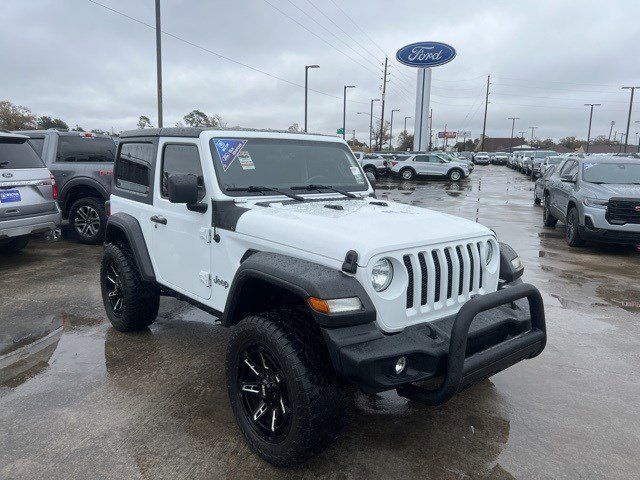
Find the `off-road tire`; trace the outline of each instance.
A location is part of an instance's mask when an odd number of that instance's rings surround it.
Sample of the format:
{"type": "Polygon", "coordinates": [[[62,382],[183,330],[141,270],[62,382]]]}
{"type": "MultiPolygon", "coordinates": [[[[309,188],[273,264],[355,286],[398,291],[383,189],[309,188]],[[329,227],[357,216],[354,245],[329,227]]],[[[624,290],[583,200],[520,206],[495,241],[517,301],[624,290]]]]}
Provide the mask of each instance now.
{"type": "Polygon", "coordinates": [[[296,311],[287,308],[244,318],[235,326],[228,344],[226,367],[228,395],[237,423],[251,449],[266,461],[275,466],[286,467],[300,464],[327,448],[337,437],[339,432],[346,423],[346,396],[336,377],[321,333],[311,319],[296,311]],[[251,345],[256,345],[274,358],[279,365],[284,378],[288,401],[289,427],[278,442],[269,441],[260,432],[253,419],[247,412],[242,394],[239,383],[242,361],[240,357],[251,345]]]}
{"type": "Polygon", "coordinates": [[[365,173],[365,174],[370,173],[377,179],[378,177],[378,172],[376,168],[369,166],[368,166],[363,169],[365,173]]]}
{"type": "Polygon", "coordinates": [[[101,264],[100,277],[102,295],[104,307],[112,326],[117,330],[123,332],[139,330],[147,327],[153,323],[156,319],[159,307],[159,292],[157,286],[142,280],[132,255],[127,246],[112,244],[106,244],[101,264]],[[117,274],[122,300],[119,312],[115,309],[109,296],[114,282],[114,270],[117,274]]]}
{"type": "Polygon", "coordinates": [[[551,214],[549,207],[549,195],[545,195],[543,209],[543,223],[545,227],[554,228],[559,220],[551,214]]]}
{"type": "Polygon", "coordinates": [[[80,243],[95,245],[102,243],[104,238],[107,218],[105,211],[104,202],[100,199],[92,197],[86,197],[75,201],[72,205],[69,211],[69,224],[73,233],[80,243]],[[80,217],[85,211],[92,215],[97,215],[98,225],[94,232],[82,232],[81,223],[84,220],[80,217]]]}
{"type": "Polygon", "coordinates": [[[565,227],[565,239],[567,244],[572,247],[577,247],[584,246],[585,242],[580,233],[579,215],[578,211],[574,206],[568,211],[565,227]]]}
{"type": "Polygon", "coordinates": [[[412,180],[415,178],[415,171],[411,168],[406,167],[399,171],[400,175],[402,179],[407,181],[412,180]]]}
{"type": "Polygon", "coordinates": [[[461,181],[464,177],[464,173],[460,170],[458,169],[453,169],[448,172],[447,176],[450,181],[457,182],[461,181]]]}
{"type": "Polygon", "coordinates": [[[17,253],[24,249],[27,245],[29,241],[29,237],[18,237],[10,240],[0,245],[0,254],[12,255],[17,253]]]}

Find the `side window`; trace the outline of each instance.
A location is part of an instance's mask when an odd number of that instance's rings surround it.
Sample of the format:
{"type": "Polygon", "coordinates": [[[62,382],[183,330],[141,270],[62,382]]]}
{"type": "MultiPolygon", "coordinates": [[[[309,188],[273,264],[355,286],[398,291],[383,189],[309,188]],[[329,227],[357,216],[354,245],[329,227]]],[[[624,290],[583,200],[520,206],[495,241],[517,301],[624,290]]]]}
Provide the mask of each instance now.
{"type": "Polygon", "coordinates": [[[560,173],[560,176],[569,176],[573,177],[577,174],[578,168],[578,162],[574,161],[569,161],[571,162],[567,162],[560,173]]]}
{"type": "Polygon", "coordinates": [[[427,155],[416,155],[414,159],[414,161],[419,162],[428,162],[428,158],[427,155]]]}
{"type": "Polygon", "coordinates": [[[32,146],[38,155],[42,158],[42,155],[44,146],[45,138],[43,137],[34,137],[30,138],[29,142],[32,146]]]}
{"type": "Polygon", "coordinates": [[[549,165],[543,176],[545,179],[550,177],[555,172],[556,166],[557,165],[549,165]]]}
{"type": "Polygon", "coordinates": [[[153,154],[153,145],[149,143],[140,143],[132,142],[130,143],[122,143],[115,163],[114,174],[114,179],[116,186],[123,189],[141,193],[148,193],[150,184],[149,172],[153,154]]]}
{"type": "Polygon", "coordinates": [[[434,154],[430,154],[432,155],[429,155],[429,162],[432,163],[441,163],[441,159],[442,160],[440,156],[434,154]]]}
{"type": "Polygon", "coordinates": [[[168,180],[170,175],[175,174],[193,174],[197,176],[199,189],[198,200],[202,200],[206,194],[204,186],[204,180],[198,147],[192,144],[168,144],[164,146],[162,161],[161,194],[162,198],[168,198],[168,180]]]}

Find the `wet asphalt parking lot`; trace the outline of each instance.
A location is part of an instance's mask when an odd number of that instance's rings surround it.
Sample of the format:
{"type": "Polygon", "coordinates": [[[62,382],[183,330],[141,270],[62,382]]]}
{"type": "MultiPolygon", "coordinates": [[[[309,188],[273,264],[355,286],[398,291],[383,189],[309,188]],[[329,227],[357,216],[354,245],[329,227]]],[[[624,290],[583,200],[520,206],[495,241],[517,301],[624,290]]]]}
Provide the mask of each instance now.
{"type": "Polygon", "coordinates": [[[457,184],[432,180],[402,183],[381,179],[377,196],[466,217],[489,226],[518,251],[526,267],[524,279],[540,288],[546,305],[548,340],[546,350],[537,358],[519,364],[467,390],[442,407],[428,407],[408,401],[392,392],[376,395],[353,394],[350,403],[350,422],[336,444],[301,468],[280,470],[265,464],[249,451],[236,427],[225,390],[224,361],[228,333],[208,315],[174,299],[163,299],[159,320],[146,332],[122,335],[110,327],[101,304],[98,275],[102,246],[84,246],[67,239],[51,244],[35,241],[19,256],[0,259],[0,358],[7,358],[7,352],[24,353],[16,362],[0,371],[0,478],[119,478],[454,478],[640,478],[640,283],[640,253],[633,248],[593,247],[570,249],[563,241],[563,230],[542,228],[542,208],[533,206],[531,181],[505,167],[479,166],[469,179],[457,184]],[[36,357],[25,353],[34,340],[40,343],[36,357]]]}

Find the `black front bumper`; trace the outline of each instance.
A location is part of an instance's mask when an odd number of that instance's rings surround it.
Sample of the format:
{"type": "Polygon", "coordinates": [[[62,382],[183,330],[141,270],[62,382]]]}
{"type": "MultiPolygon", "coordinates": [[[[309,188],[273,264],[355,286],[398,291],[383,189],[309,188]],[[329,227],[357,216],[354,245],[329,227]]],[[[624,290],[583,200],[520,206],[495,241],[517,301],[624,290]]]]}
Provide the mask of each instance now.
{"type": "Polygon", "coordinates": [[[374,323],[334,329],[323,329],[334,367],[339,375],[369,393],[397,389],[400,395],[424,403],[435,405],[444,403],[461,390],[524,359],[535,357],[545,348],[546,333],[543,303],[539,291],[530,284],[517,284],[492,293],[473,298],[463,305],[457,315],[430,322],[407,327],[400,333],[386,335],[379,330],[374,323]],[[413,383],[443,377],[440,387],[430,390],[413,383]],[[406,358],[407,368],[399,375],[394,374],[394,366],[401,355],[406,358]]]}
{"type": "Polygon", "coordinates": [[[640,232],[591,228],[586,226],[584,227],[580,227],[580,234],[584,239],[596,242],[625,245],[640,245],[640,232]]]}

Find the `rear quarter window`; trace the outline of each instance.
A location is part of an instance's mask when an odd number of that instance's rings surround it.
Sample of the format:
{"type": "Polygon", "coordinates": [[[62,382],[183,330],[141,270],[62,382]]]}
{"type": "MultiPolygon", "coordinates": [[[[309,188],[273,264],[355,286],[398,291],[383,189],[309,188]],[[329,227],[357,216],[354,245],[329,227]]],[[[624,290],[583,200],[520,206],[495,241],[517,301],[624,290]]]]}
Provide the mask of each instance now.
{"type": "Polygon", "coordinates": [[[114,167],[114,180],[117,187],[127,190],[139,193],[148,193],[150,185],[150,165],[153,159],[154,147],[151,143],[132,142],[130,143],[122,143],[114,167]]]}
{"type": "Polygon", "coordinates": [[[0,137],[0,169],[16,169],[43,168],[44,164],[34,149],[26,138],[22,138],[0,137]]]}

